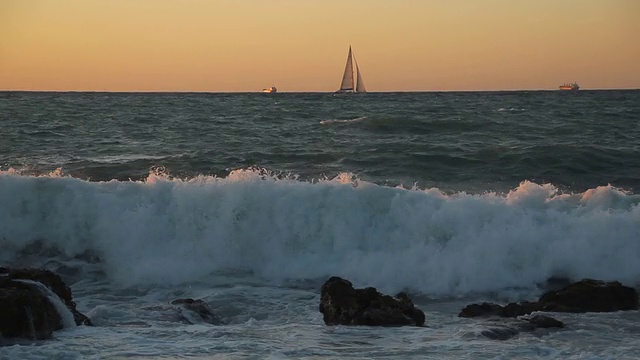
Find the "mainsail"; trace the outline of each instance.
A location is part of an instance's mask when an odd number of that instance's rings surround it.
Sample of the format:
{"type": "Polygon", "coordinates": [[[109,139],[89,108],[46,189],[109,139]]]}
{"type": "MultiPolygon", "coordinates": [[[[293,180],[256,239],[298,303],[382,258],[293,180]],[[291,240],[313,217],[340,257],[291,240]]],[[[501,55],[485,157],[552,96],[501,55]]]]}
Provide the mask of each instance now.
{"type": "Polygon", "coordinates": [[[351,46],[350,46],[343,76],[340,88],[336,93],[347,93],[362,92],[366,92],[366,91],[358,65],[352,52],[351,46]],[[355,64],[356,72],[356,76],[355,80],[358,82],[354,82],[354,62],[355,64]]]}

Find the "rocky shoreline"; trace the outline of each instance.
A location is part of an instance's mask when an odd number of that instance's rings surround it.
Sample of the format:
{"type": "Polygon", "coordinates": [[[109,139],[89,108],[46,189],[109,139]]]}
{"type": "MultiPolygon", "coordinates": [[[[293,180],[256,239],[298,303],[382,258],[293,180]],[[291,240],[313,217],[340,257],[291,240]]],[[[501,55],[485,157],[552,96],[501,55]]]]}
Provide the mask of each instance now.
{"type": "Polygon", "coordinates": [[[568,313],[607,312],[630,310],[638,310],[639,305],[638,292],[634,289],[623,285],[617,281],[607,282],[590,279],[584,279],[577,282],[569,284],[557,290],[548,291],[536,301],[528,301],[517,303],[510,303],[503,306],[492,303],[471,304],[462,309],[458,316],[465,318],[479,317],[484,318],[492,318],[492,327],[482,333],[486,337],[494,339],[505,340],[510,338],[522,331],[530,331],[540,328],[564,328],[563,323],[549,316],[544,315],[526,316],[535,312],[568,313]],[[497,318],[511,318],[515,320],[502,322],[498,327],[495,326],[497,318]]]}
{"type": "MultiPolygon", "coordinates": [[[[547,315],[549,313],[568,312],[572,313],[638,310],[639,306],[638,292],[633,288],[625,286],[618,282],[607,282],[589,279],[585,279],[554,290],[548,291],[537,300],[502,305],[491,303],[470,304],[462,309],[458,316],[464,318],[481,318],[489,327],[481,334],[490,339],[505,340],[513,337],[523,331],[532,331],[539,328],[564,328],[563,323],[547,315]],[[539,312],[546,314],[533,314],[539,312]]],[[[38,269],[12,269],[0,266],[0,346],[9,344],[8,339],[46,340],[52,338],[54,332],[68,326],[93,326],[91,319],[77,310],[71,291],[60,276],[48,270],[38,269]]],[[[394,296],[382,294],[375,288],[355,289],[350,281],[339,277],[331,277],[322,285],[319,310],[326,325],[367,326],[406,326],[425,327],[426,314],[416,307],[407,293],[400,293],[394,296]]],[[[213,325],[226,325],[206,302],[200,299],[182,298],[173,300],[169,303],[180,310],[184,321],[188,323],[201,322],[213,325]]]]}

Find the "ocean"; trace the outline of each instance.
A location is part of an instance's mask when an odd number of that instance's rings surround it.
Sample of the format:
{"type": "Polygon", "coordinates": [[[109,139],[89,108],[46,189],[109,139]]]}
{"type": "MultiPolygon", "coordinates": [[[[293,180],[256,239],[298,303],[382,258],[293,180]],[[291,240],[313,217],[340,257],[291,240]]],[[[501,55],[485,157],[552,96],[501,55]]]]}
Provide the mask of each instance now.
{"type": "Polygon", "coordinates": [[[54,334],[54,339],[0,347],[0,359],[464,359],[634,359],[640,357],[640,312],[548,314],[565,323],[565,329],[524,332],[504,341],[487,338],[481,333],[495,324],[492,320],[458,318],[457,314],[467,304],[484,301],[500,303],[537,299],[549,278],[616,280],[640,289],[640,90],[580,91],[576,93],[552,91],[377,93],[336,96],[326,93],[185,93],[1,92],[0,104],[0,266],[47,268],[59,274],[71,287],[78,309],[91,318],[96,327],[68,327],[54,334]],[[326,326],[319,311],[320,287],[331,276],[342,276],[358,287],[372,286],[389,295],[405,290],[426,316],[426,326],[393,328],[326,326]],[[186,297],[204,300],[225,323],[217,326],[187,318],[170,301],[186,297]]]}

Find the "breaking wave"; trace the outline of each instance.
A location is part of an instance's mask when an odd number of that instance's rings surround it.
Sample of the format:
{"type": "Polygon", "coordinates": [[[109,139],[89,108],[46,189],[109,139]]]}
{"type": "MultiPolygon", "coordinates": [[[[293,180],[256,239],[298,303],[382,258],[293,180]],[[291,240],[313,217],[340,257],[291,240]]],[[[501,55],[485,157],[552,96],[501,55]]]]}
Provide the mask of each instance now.
{"type": "Polygon", "coordinates": [[[333,179],[302,181],[293,176],[277,176],[260,169],[233,170],[227,177],[200,176],[179,180],[161,172],[153,172],[143,181],[123,181],[91,182],[66,176],[60,171],[41,176],[26,176],[13,171],[0,172],[0,262],[9,265],[40,266],[53,258],[66,259],[92,254],[110,280],[125,286],[187,283],[224,271],[243,271],[269,282],[323,278],[332,275],[345,276],[358,286],[369,285],[388,291],[407,289],[433,295],[454,295],[516,287],[530,287],[552,276],[576,278],[588,277],[638,283],[640,275],[640,197],[610,186],[602,186],[579,193],[562,193],[552,185],[525,181],[507,193],[447,194],[436,188],[424,189],[380,186],[360,180],[350,174],[342,174],[333,179]],[[35,244],[50,250],[28,254],[35,244]]]}

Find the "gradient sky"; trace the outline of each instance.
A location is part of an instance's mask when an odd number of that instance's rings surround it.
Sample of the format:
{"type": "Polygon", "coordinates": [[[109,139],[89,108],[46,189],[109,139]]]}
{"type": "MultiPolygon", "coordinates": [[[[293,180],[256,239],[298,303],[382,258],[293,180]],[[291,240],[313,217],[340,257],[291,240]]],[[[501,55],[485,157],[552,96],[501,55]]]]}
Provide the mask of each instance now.
{"type": "Polygon", "coordinates": [[[257,91],[275,84],[280,91],[335,91],[339,86],[349,45],[354,49],[368,91],[556,89],[560,83],[578,81],[582,88],[640,88],[640,0],[251,0],[0,0],[0,89],[11,90],[184,91],[257,91]]]}

